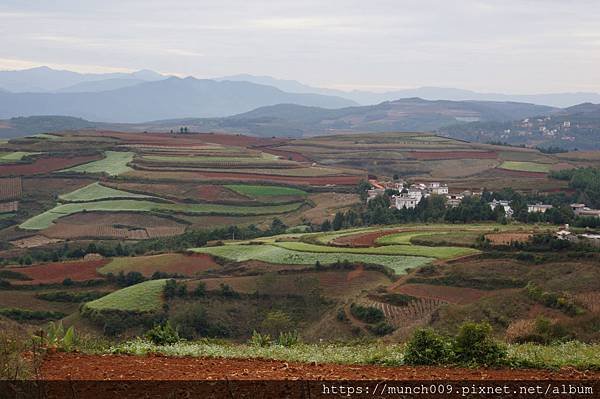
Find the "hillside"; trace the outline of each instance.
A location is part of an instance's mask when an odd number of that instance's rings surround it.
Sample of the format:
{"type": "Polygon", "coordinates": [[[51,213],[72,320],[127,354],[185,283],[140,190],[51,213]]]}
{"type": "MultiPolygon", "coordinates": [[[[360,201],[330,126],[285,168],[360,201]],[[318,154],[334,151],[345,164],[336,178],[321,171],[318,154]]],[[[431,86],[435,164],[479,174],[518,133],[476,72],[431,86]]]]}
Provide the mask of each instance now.
{"type": "Polygon", "coordinates": [[[233,131],[263,136],[305,136],[351,132],[430,131],[459,122],[482,121],[508,121],[534,114],[548,114],[554,112],[554,108],[522,103],[463,101],[430,101],[417,98],[408,98],[383,103],[371,106],[349,107],[333,110],[287,104],[259,108],[249,112],[225,118],[211,119],[191,119],[183,121],[163,121],[158,126],[180,125],[184,123],[200,131],[233,131]]]}
{"type": "Polygon", "coordinates": [[[541,116],[532,114],[528,117],[508,122],[493,121],[487,122],[476,122],[440,128],[440,133],[456,138],[472,141],[486,142],[491,141],[503,142],[513,145],[522,145],[544,147],[556,147],[570,150],[574,149],[593,150],[600,148],[600,104],[585,103],[561,110],[551,115],[541,116]]]}
{"type": "Polygon", "coordinates": [[[249,111],[258,107],[283,103],[291,103],[329,108],[336,108],[353,105],[351,101],[339,98],[310,94],[291,94],[272,87],[243,82],[200,80],[190,77],[183,79],[172,77],[164,80],[143,83],[118,89],[92,93],[0,93],[0,118],[9,118],[17,116],[48,115],[64,115],[106,122],[140,122],[160,119],[190,117],[220,117],[249,111]]]}

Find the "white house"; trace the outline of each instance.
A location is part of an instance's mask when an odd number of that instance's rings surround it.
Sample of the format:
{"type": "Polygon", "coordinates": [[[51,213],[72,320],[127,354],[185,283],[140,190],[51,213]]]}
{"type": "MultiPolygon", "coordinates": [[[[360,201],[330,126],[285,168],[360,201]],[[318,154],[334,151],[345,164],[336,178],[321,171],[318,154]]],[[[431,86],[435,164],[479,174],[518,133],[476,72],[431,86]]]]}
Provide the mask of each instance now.
{"type": "Polygon", "coordinates": [[[423,195],[421,191],[413,189],[409,189],[407,193],[402,193],[399,195],[392,196],[393,205],[398,209],[402,209],[404,208],[409,209],[413,209],[416,207],[423,197],[423,195]]]}
{"type": "Polygon", "coordinates": [[[544,213],[549,209],[553,208],[553,206],[551,205],[547,205],[539,203],[535,204],[528,204],[528,213],[544,213]]]}
{"type": "Polygon", "coordinates": [[[512,217],[512,216],[514,212],[510,206],[510,202],[508,201],[503,200],[497,201],[499,200],[494,200],[488,204],[490,205],[490,206],[493,211],[497,206],[502,206],[504,209],[505,215],[508,217],[512,217]]]}

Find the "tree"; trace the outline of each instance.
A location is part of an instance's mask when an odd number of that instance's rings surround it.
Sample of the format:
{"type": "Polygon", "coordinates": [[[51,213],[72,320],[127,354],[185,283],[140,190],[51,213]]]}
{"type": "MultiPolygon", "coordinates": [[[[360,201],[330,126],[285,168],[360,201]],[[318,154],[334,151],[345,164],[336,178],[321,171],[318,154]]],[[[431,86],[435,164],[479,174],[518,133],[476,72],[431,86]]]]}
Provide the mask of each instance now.
{"type": "Polygon", "coordinates": [[[334,217],[332,224],[332,227],[335,231],[339,230],[343,227],[344,223],[344,214],[340,212],[337,212],[334,217]]]}
{"type": "Polygon", "coordinates": [[[330,231],[331,229],[331,223],[327,218],[321,225],[320,231],[330,231]]]}

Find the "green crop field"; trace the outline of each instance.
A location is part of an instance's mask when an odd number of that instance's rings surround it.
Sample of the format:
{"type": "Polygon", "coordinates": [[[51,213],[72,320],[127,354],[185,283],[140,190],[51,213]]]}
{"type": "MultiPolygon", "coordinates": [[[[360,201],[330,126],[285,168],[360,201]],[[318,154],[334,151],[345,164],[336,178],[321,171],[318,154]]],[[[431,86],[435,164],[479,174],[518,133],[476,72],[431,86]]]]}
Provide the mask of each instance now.
{"type": "Polygon", "coordinates": [[[31,152],[18,151],[14,152],[0,152],[0,163],[10,163],[18,161],[20,161],[24,158],[28,156],[34,155],[41,154],[40,152],[31,152]]]}
{"type": "Polygon", "coordinates": [[[59,196],[59,200],[67,202],[83,202],[94,201],[113,198],[153,198],[150,196],[133,193],[103,186],[97,182],[96,182],[89,185],[64,195],[59,196]]]}
{"type": "MultiPolygon", "coordinates": [[[[340,261],[344,261],[383,265],[393,269],[397,274],[401,274],[408,268],[418,267],[426,264],[432,261],[432,258],[412,256],[392,255],[358,254],[340,251],[336,252],[301,252],[274,245],[265,244],[259,245],[248,245],[233,244],[214,247],[192,248],[192,252],[205,253],[215,256],[239,262],[250,260],[255,260],[277,264],[288,264],[313,265],[318,261],[322,264],[330,264],[340,261]]],[[[330,248],[334,250],[337,248],[330,248]]]]}
{"type": "Polygon", "coordinates": [[[546,164],[531,162],[509,161],[505,161],[498,167],[502,169],[518,171],[530,172],[549,173],[551,166],[550,164],[546,164]]]}
{"type": "Polygon", "coordinates": [[[112,258],[110,262],[97,270],[104,275],[111,273],[116,275],[120,272],[127,273],[133,271],[140,272],[145,276],[150,277],[156,271],[172,273],[177,273],[192,276],[199,272],[220,268],[221,267],[209,258],[191,254],[169,253],[155,255],[130,257],[120,257],[112,258]]]}
{"type": "Polygon", "coordinates": [[[112,176],[123,174],[132,170],[127,164],[133,161],[134,152],[128,152],[106,151],[105,154],[105,158],[100,160],[90,162],[85,164],[62,170],[61,172],[93,173],[105,173],[112,176]]]}
{"type": "Polygon", "coordinates": [[[93,310],[113,309],[117,310],[143,312],[150,312],[159,310],[162,306],[162,294],[166,279],[159,280],[151,280],[121,289],[96,300],[87,303],[85,306],[93,310]]]}
{"type": "Polygon", "coordinates": [[[225,185],[225,187],[241,194],[253,197],[280,196],[305,196],[308,194],[304,191],[299,189],[287,187],[277,186],[249,185],[225,185]]]}
{"type": "Polygon", "coordinates": [[[128,211],[131,212],[148,212],[153,211],[171,213],[185,213],[201,215],[257,216],[258,215],[279,214],[293,211],[299,208],[304,203],[298,202],[289,204],[262,206],[236,206],[213,204],[160,203],[142,200],[108,200],[94,202],[61,204],[39,215],[32,217],[23,223],[18,227],[28,230],[39,230],[47,228],[51,226],[53,221],[59,218],[84,211],[91,212],[97,211],[110,212],[128,211]]]}
{"type": "Polygon", "coordinates": [[[327,253],[336,252],[358,254],[385,255],[397,255],[420,256],[444,259],[474,254],[480,252],[474,249],[462,247],[432,247],[413,245],[389,245],[378,247],[357,248],[335,247],[298,242],[277,242],[272,244],[290,250],[302,252],[327,253]]]}
{"type": "Polygon", "coordinates": [[[141,160],[156,162],[172,163],[193,164],[244,164],[269,165],[274,163],[295,165],[297,163],[279,159],[278,157],[271,154],[263,153],[257,154],[254,156],[207,156],[203,155],[199,156],[184,156],[162,155],[145,155],[141,157],[141,160]]]}

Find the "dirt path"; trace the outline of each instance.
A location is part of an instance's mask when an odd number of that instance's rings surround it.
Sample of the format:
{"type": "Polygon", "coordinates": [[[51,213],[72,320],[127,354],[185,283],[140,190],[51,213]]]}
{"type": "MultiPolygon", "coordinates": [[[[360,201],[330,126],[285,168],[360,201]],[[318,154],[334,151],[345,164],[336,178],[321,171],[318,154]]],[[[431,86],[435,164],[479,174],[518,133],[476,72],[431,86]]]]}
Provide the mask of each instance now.
{"type": "Polygon", "coordinates": [[[95,355],[57,353],[46,357],[41,368],[41,377],[46,380],[280,380],[384,380],[388,379],[399,380],[539,380],[553,379],[572,380],[600,380],[600,372],[585,372],[569,369],[557,371],[540,370],[480,369],[469,369],[434,367],[386,367],[367,365],[348,365],[301,363],[252,359],[182,358],[153,356],[95,355]]]}

